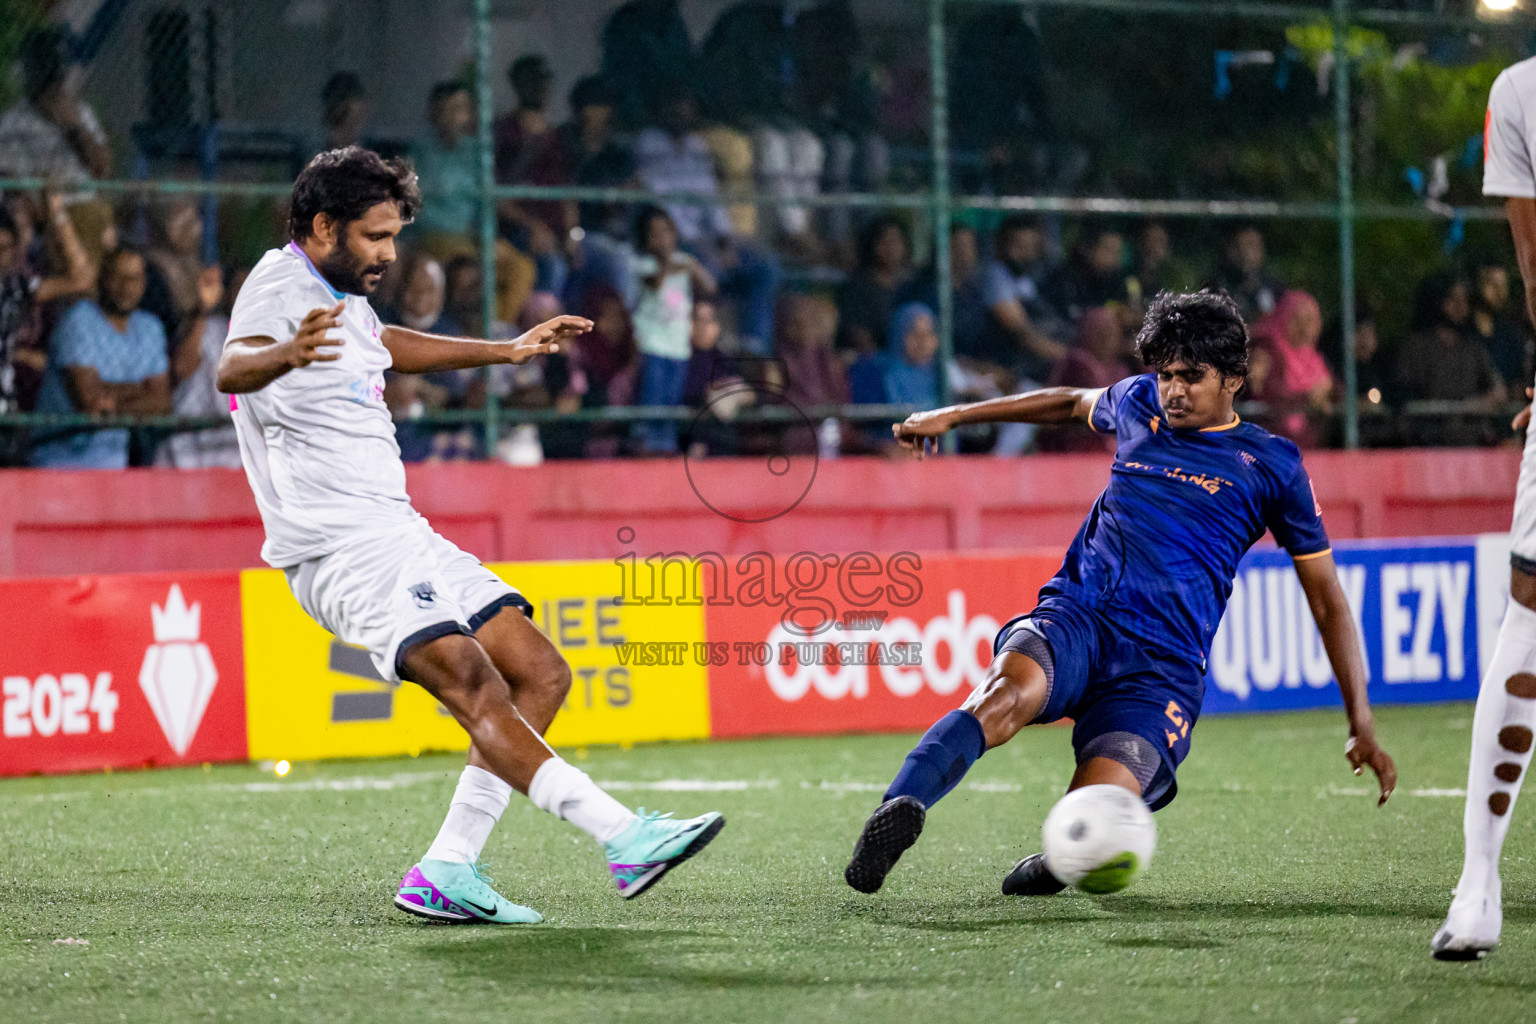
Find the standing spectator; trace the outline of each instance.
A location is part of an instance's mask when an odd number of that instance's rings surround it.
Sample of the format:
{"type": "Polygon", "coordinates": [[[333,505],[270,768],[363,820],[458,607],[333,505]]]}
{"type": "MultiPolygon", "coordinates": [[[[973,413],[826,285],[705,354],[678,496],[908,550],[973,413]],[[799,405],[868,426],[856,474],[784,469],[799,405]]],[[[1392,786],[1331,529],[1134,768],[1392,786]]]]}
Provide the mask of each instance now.
{"type": "Polygon", "coordinates": [[[47,231],[63,256],[68,271],[63,275],[45,276],[29,263],[22,229],[7,205],[0,205],[0,414],[29,409],[35,381],[39,380],[47,364],[46,352],[41,343],[39,306],[65,297],[88,293],[95,282],[94,270],[68,216],[61,196],[50,194],[44,199],[48,214],[47,231]]]}
{"type": "MultiPolygon", "coordinates": [[[[728,211],[719,204],[669,203],[666,209],[676,226],[682,248],[698,260],[717,282],[720,295],[734,300],[741,347],[755,354],[766,354],[771,344],[773,311],[780,274],[776,260],[737,236],[728,211]]],[[[706,196],[717,196],[719,189],[709,145],[697,130],[697,107],[688,86],[675,79],[663,89],[658,121],[661,126],[644,130],[636,141],[637,171],[642,184],[653,191],[684,191],[706,196]]]]}
{"type": "Polygon", "coordinates": [[[661,98],[658,94],[667,81],[693,65],[693,49],[687,26],[679,10],[678,0],[630,0],[611,14],[602,32],[602,77],[615,90],[616,112],[622,125],[628,128],[639,128],[659,109],[661,98]]]}
{"type": "MultiPolygon", "coordinates": [[[[571,181],[571,158],[563,136],[548,120],[547,111],[553,74],[542,54],[523,54],[512,63],[507,74],[518,100],[515,108],[495,121],[493,138],[496,182],[501,184],[558,185],[571,181]]],[[[576,222],[575,203],[567,201],[502,200],[497,207],[503,230],[515,246],[533,255],[539,268],[538,291],[560,291],[566,271],[562,251],[576,222]]]]}
{"type": "Polygon", "coordinates": [[[905,222],[895,215],[887,213],[872,219],[860,233],[857,250],[857,265],[840,287],[837,296],[839,316],[839,348],[864,357],[879,351],[881,339],[885,338],[897,297],[909,274],[911,248],[905,222]]]}
{"type": "MultiPolygon", "coordinates": [[[[165,415],[171,408],[166,335],[158,319],[138,308],[145,289],[146,269],[144,256],[133,248],[122,247],[109,254],[102,266],[99,300],[81,300],[68,311],[54,332],[47,369],[37,405],[39,413],[63,413],[165,415]]],[[[30,453],[32,466],[63,468],[125,468],[128,464],[128,430],[114,429],[67,431],[42,440],[30,453]]]]}
{"type": "Polygon", "coordinates": [[[1252,324],[1273,311],[1285,287],[1268,269],[1264,235],[1256,224],[1246,223],[1237,225],[1229,235],[1214,280],[1214,286],[1232,296],[1246,322],[1252,324]]]}
{"type": "MultiPolygon", "coordinates": [[[[613,137],[613,105],[611,92],[599,77],[591,76],[578,81],[568,97],[573,119],[559,130],[572,164],[573,183],[589,187],[627,187],[635,184],[636,164],[633,152],[613,137]]],[[[638,299],[638,287],[631,265],[635,253],[627,242],[626,206],[618,203],[582,202],[578,207],[580,237],[565,288],[567,303],[573,306],[594,282],[605,283],[619,292],[629,304],[638,299]]]]}
{"type": "Polygon", "coordinates": [[[1504,381],[1509,384],[1527,381],[1531,375],[1528,353],[1532,337],[1529,330],[1509,304],[1510,292],[1508,271],[1503,265],[1489,265],[1479,266],[1476,275],[1477,292],[1472,315],[1472,326],[1488,350],[1495,367],[1504,381]]]}
{"type": "Polygon", "coordinates": [[[1272,313],[1261,320],[1253,329],[1255,347],[1263,346],[1270,354],[1271,364],[1264,388],[1257,396],[1274,407],[1270,426],[1304,447],[1315,446],[1318,431],[1312,417],[1331,413],[1334,387],[1333,377],[1318,347],[1323,325],[1320,308],[1313,296],[1298,290],[1287,290],[1281,297],[1272,313]]]}
{"type": "MultiPolygon", "coordinates": [[[[640,253],[641,295],[632,316],[640,360],[639,404],[647,406],[674,406],[681,403],[692,345],[692,302],[695,291],[708,296],[714,292],[714,280],[696,259],[678,250],[678,232],[670,215],[660,207],[646,206],[637,214],[634,235],[640,253]]],[[[634,433],[642,454],[671,454],[677,451],[677,424],[673,421],[644,421],[636,424],[634,433]]]]}
{"type": "Polygon", "coordinates": [[[30,34],[22,43],[24,97],[0,116],[0,178],[44,178],[72,186],[111,176],[112,164],[108,141],[92,109],[77,95],[69,73],[68,42],[65,30],[55,25],[30,34]]]}
{"type": "MultiPolygon", "coordinates": [[[[175,415],[190,418],[229,418],[229,397],[218,392],[215,384],[216,370],[228,332],[229,318],[226,297],[235,295],[236,287],[226,288],[221,268],[209,267],[202,270],[195,283],[198,306],[179,342],[173,344],[170,372],[174,386],[170,408],[175,415]]],[[[175,433],[160,445],[155,455],[155,464],[183,468],[220,467],[241,468],[238,441],[233,424],[208,429],[175,433]]]]}
{"type": "Polygon", "coordinates": [[[479,171],[473,136],[474,108],[468,88],[461,81],[453,80],[434,84],[429,99],[430,134],[419,138],[410,151],[421,185],[424,202],[411,230],[419,236],[422,245],[440,259],[473,249],[478,236],[479,192],[479,171]]]}
{"type": "Polygon", "coordinates": [[[1471,328],[1470,288],[1466,280],[1447,273],[1432,275],[1421,284],[1416,299],[1413,332],[1398,354],[1397,376],[1404,400],[1476,401],[1492,407],[1504,400],[1504,388],[1488,352],[1471,328]]]}
{"type": "Polygon", "coordinates": [[[983,298],[988,314],[988,328],[981,345],[971,354],[975,358],[1011,369],[1020,382],[1040,382],[1048,379],[1055,363],[1066,355],[1067,347],[1050,335],[1066,329],[1043,300],[1040,283],[1047,274],[1044,229],[1037,218],[1012,214],[1000,223],[995,238],[996,256],[984,269],[983,298]]]}
{"type": "Polygon", "coordinates": [[[1124,265],[1125,253],[1124,238],[1118,229],[1106,222],[1088,221],[1081,225],[1068,260],[1052,272],[1041,285],[1042,297],[1074,326],[1085,309],[1115,303],[1125,306],[1130,304],[1130,293],[1124,265]]]}

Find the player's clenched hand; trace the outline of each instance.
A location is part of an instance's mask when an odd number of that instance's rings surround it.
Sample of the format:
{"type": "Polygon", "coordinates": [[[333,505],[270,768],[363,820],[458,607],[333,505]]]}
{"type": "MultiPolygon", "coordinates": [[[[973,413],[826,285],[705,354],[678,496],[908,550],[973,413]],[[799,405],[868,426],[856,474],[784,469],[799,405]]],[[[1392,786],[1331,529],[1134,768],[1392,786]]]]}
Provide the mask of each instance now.
{"type": "Polygon", "coordinates": [[[953,427],[946,410],[932,410],[912,414],[902,423],[893,425],[893,435],[901,447],[913,451],[920,460],[927,446],[926,439],[939,437],[953,427]]]}
{"type": "Polygon", "coordinates": [[[344,343],[340,338],[327,338],[327,331],[340,325],[340,318],[346,304],[343,300],[333,307],[313,309],[305,316],[296,335],[288,345],[288,363],[295,368],[306,367],[312,363],[334,361],[340,358],[340,353],[334,350],[344,343]]]}
{"type": "Polygon", "coordinates": [[[1380,790],[1378,806],[1384,805],[1395,789],[1397,774],[1393,760],[1376,742],[1372,734],[1351,735],[1346,744],[1346,755],[1356,775],[1360,775],[1365,767],[1370,767],[1378,779],[1380,790]]]}
{"type": "Polygon", "coordinates": [[[540,324],[513,341],[506,343],[507,350],[506,355],[508,362],[516,364],[524,363],[536,356],[560,352],[560,343],[591,330],[594,325],[592,321],[578,316],[560,316],[540,324]]]}
{"type": "MultiPolygon", "coordinates": [[[[1526,429],[1531,420],[1532,406],[1528,405],[1513,418],[1511,425],[1512,430],[1517,432],[1526,429]]],[[[1536,398],[1536,389],[1527,386],[1525,393],[1528,399],[1536,398]]]]}

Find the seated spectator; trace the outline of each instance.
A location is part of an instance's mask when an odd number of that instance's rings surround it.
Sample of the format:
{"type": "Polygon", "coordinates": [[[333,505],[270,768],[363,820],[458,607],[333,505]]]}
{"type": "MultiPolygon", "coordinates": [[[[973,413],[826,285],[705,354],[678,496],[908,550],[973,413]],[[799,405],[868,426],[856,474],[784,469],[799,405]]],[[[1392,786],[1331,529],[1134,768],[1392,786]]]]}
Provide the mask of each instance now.
{"type": "Polygon", "coordinates": [[[906,283],[910,270],[911,247],[905,221],[893,214],[882,214],[865,225],[859,236],[856,267],[838,289],[839,334],[838,347],[861,357],[875,355],[886,335],[898,294],[906,283]]]}
{"type": "Polygon", "coordinates": [[[1051,335],[1067,328],[1042,298],[1041,281],[1049,273],[1045,259],[1045,236],[1038,218],[1012,214],[1000,223],[995,237],[995,258],[984,268],[983,297],[989,320],[977,346],[965,354],[974,359],[1009,369],[1016,378],[1012,391],[1048,379],[1055,363],[1066,355],[1067,347],[1051,335]]]}
{"type": "Polygon", "coordinates": [[[1315,446],[1318,433],[1313,417],[1331,414],[1334,384],[1330,370],[1318,347],[1322,329],[1321,311],[1315,299],[1304,291],[1290,290],[1283,293],[1273,312],[1253,327],[1254,347],[1265,347],[1272,361],[1263,390],[1255,396],[1272,406],[1269,426],[1305,447],[1315,446]]]}
{"type": "Polygon", "coordinates": [[[370,115],[370,103],[360,76],[352,71],[335,72],[326,82],[321,92],[322,118],[322,136],[316,151],[327,151],[355,145],[373,149],[372,141],[366,137],[366,128],[370,115]]]}
{"type": "MultiPolygon", "coordinates": [[[[106,257],[102,267],[99,300],[82,299],[67,312],[55,330],[50,347],[49,361],[37,407],[39,413],[60,413],[164,415],[171,407],[166,336],[158,319],[138,308],[145,289],[146,267],[142,253],[123,246],[106,257]]],[[[30,455],[30,464],[37,467],[122,469],[128,465],[128,430],[116,428],[40,433],[30,455]]]]}
{"type": "MultiPolygon", "coordinates": [[[[612,94],[599,77],[590,76],[575,83],[569,98],[573,119],[559,129],[573,166],[573,183],[584,187],[627,187],[635,185],[636,165],[633,152],[614,138],[612,94]]],[[[575,248],[563,295],[573,307],[595,281],[609,285],[632,304],[638,297],[638,286],[631,266],[635,253],[628,243],[627,207],[620,203],[582,202],[577,206],[580,238],[575,248]]]]}
{"type": "Polygon", "coordinates": [[[1134,270],[1127,280],[1133,307],[1139,311],[1162,290],[1185,291],[1194,289],[1197,283],[1174,258],[1170,233],[1165,223],[1155,218],[1143,222],[1136,236],[1134,258],[1134,270]]]}
{"type": "Polygon", "coordinates": [[[1081,225],[1068,260],[1049,274],[1041,284],[1042,298],[1074,325],[1086,309],[1116,303],[1123,307],[1130,305],[1130,293],[1124,265],[1125,249],[1123,235],[1112,225],[1099,221],[1086,221],[1081,225]]]}
{"type": "Polygon", "coordinates": [[[146,252],[148,271],[145,295],[140,307],[160,319],[174,348],[189,334],[200,330],[199,321],[203,307],[199,282],[203,271],[202,254],[203,225],[198,201],[190,196],[168,197],[151,205],[150,244],[146,252]]]}
{"type": "MultiPolygon", "coordinates": [[[[592,283],[575,304],[575,312],[593,322],[593,328],[575,339],[573,345],[573,391],[577,391],[581,408],[634,405],[638,360],[632,325],[626,304],[617,289],[601,283],[592,283]]],[[[581,424],[575,440],[578,455],[590,458],[613,457],[621,453],[628,430],[616,424],[581,424]]]]}
{"type": "MultiPolygon", "coordinates": [[[[640,253],[641,295],[632,317],[640,358],[639,404],[646,406],[675,406],[681,404],[691,350],[693,294],[712,295],[715,289],[714,280],[696,259],[678,250],[678,234],[670,215],[660,207],[646,206],[637,214],[634,235],[640,253]]],[[[635,424],[635,438],[642,454],[669,454],[677,452],[677,421],[645,421],[635,424]]]]}
{"type": "Polygon", "coordinates": [[[1532,336],[1525,320],[1510,303],[1509,272],[1505,266],[1488,264],[1478,267],[1476,277],[1477,290],[1471,323],[1487,349],[1498,373],[1507,384],[1528,381],[1532,374],[1528,354],[1532,336]]]}
{"type": "Polygon", "coordinates": [[[0,115],[0,178],[41,178],[76,187],[93,178],[102,179],[111,177],[112,161],[108,141],[91,107],[80,98],[69,70],[67,29],[53,25],[30,34],[22,43],[23,98],[0,115]]]}
{"type": "Polygon", "coordinates": [[[1252,325],[1272,311],[1286,287],[1268,269],[1264,235],[1256,224],[1244,223],[1236,226],[1228,236],[1221,260],[1214,275],[1213,287],[1225,292],[1233,298],[1245,320],[1252,325]]]}
{"type": "MultiPolygon", "coordinates": [[[[215,383],[217,366],[228,334],[229,306],[238,287],[226,288],[222,269],[216,266],[202,269],[196,281],[197,308],[187,317],[181,341],[173,343],[170,367],[173,386],[170,410],[177,416],[192,418],[227,418],[231,415],[228,397],[217,390],[215,383]]],[[[155,455],[155,465],[183,468],[221,467],[241,468],[241,456],[233,424],[209,429],[177,432],[159,445],[155,455]]]]}
{"type": "Polygon", "coordinates": [[[781,300],[777,324],[775,353],[784,373],[783,390],[785,398],[802,409],[809,410],[820,406],[846,404],[849,400],[847,372],[834,350],[838,316],[836,306],[826,298],[791,293],[781,300]]]}
{"type": "MultiPolygon", "coordinates": [[[[1095,389],[1108,387],[1125,378],[1144,371],[1135,358],[1119,316],[1112,307],[1090,307],[1078,321],[1078,329],[1073,345],[1065,358],[1058,363],[1048,384],[1054,386],[1095,389]]],[[[1114,451],[1114,438],[1082,430],[1079,424],[1068,427],[1041,428],[1038,437],[1039,450],[1050,452],[1073,452],[1114,451]]]]}
{"type": "Polygon", "coordinates": [[[1403,400],[1434,400],[1475,402],[1490,408],[1504,401],[1505,389],[1489,354],[1471,326],[1470,286],[1466,280],[1445,272],[1430,276],[1420,285],[1416,299],[1412,334],[1399,350],[1396,377],[1403,400]]]}
{"type": "MultiPolygon", "coordinates": [[[[1389,403],[1393,399],[1391,378],[1380,348],[1377,328],[1371,303],[1358,298],[1355,305],[1354,356],[1356,364],[1356,393],[1365,404],[1378,405],[1389,403]]],[[[1334,401],[1342,400],[1344,384],[1344,369],[1342,323],[1337,318],[1325,330],[1319,347],[1327,361],[1335,383],[1334,401]]]]}
{"type": "Polygon", "coordinates": [[[422,246],[435,256],[445,259],[474,248],[479,236],[479,167],[473,135],[474,108],[469,90],[463,82],[454,80],[437,83],[431,90],[429,102],[431,133],[418,139],[411,147],[411,156],[420,180],[423,196],[422,208],[411,228],[422,246]]]}
{"type": "MultiPolygon", "coordinates": [[[[670,203],[666,209],[676,225],[681,247],[703,265],[717,283],[719,296],[734,301],[740,347],[756,355],[766,354],[771,344],[773,310],[780,273],[776,260],[738,236],[728,211],[718,204],[670,203]]],[[[674,78],[661,94],[658,126],[641,131],[636,143],[637,173],[642,185],[656,191],[684,191],[712,197],[719,193],[714,158],[706,141],[697,129],[697,105],[687,86],[674,78]]]]}
{"type": "MultiPolygon", "coordinates": [[[[562,134],[548,121],[547,111],[553,74],[542,54],[525,54],[513,62],[507,73],[517,99],[516,108],[496,120],[493,131],[496,182],[501,184],[558,185],[569,183],[572,178],[571,157],[562,134]]],[[[537,290],[558,292],[563,286],[566,269],[563,250],[576,223],[575,203],[567,201],[500,200],[496,206],[502,229],[514,245],[533,256],[539,268],[537,290]]]]}
{"type": "MultiPolygon", "coordinates": [[[[962,366],[974,373],[986,373],[998,377],[1001,387],[1007,388],[1011,379],[1001,364],[990,362],[979,354],[988,328],[984,281],[975,227],[962,222],[954,222],[950,231],[950,270],[952,290],[952,327],[954,351],[962,366]]],[[[930,262],[899,292],[898,304],[913,301],[920,302],[935,310],[939,309],[936,267],[930,262]]]]}
{"type": "Polygon", "coordinates": [[[467,336],[460,324],[445,312],[447,297],[447,276],[441,264],[426,253],[414,253],[406,257],[395,271],[399,283],[396,305],[380,310],[382,319],[416,331],[455,337],[467,336]]]}
{"type": "Polygon", "coordinates": [[[698,297],[693,302],[690,340],[692,348],[683,391],[683,404],[708,411],[687,427],[687,450],[691,457],[734,455],[742,451],[742,438],[733,421],[741,410],[755,403],[757,396],[752,385],[740,375],[736,361],[720,352],[721,326],[715,301],[708,297],[698,297]]]}
{"type": "MultiPolygon", "coordinates": [[[[95,272],[66,212],[62,197],[50,194],[46,198],[48,238],[63,255],[67,269],[64,275],[45,275],[29,261],[27,235],[8,205],[0,205],[0,414],[30,410],[47,363],[46,347],[42,338],[40,310],[41,305],[71,296],[89,293],[95,283],[95,272]]],[[[11,464],[20,456],[11,443],[0,438],[0,464],[11,464]]]]}
{"type": "Polygon", "coordinates": [[[939,340],[936,329],[936,318],[931,310],[920,303],[906,303],[893,313],[889,327],[882,378],[885,401],[922,410],[934,408],[938,403],[937,356],[939,340]]]}

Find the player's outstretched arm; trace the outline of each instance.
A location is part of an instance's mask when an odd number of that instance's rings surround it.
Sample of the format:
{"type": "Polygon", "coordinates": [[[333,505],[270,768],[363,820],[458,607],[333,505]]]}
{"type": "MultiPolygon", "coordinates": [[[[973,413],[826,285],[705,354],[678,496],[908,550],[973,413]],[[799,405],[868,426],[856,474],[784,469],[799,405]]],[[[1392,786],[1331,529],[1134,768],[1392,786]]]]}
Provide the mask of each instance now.
{"type": "Polygon", "coordinates": [[[339,347],[344,343],[340,338],[327,338],[327,332],[340,324],[344,301],[332,307],[314,309],[307,314],[294,338],[281,342],[269,337],[252,337],[232,338],[226,341],[216,373],[216,387],[222,394],[254,393],[293,370],[318,362],[334,361],[340,358],[339,347]]]}
{"type": "Polygon", "coordinates": [[[1325,553],[1295,561],[1295,568],[1342,693],[1351,732],[1344,751],[1357,776],[1366,767],[1370,767],[1378,779],[1380,790],[1378,805],[1384,804],[1395,789],[1397,776],[1393,759],[1376,743],[1373,719],[1366,692],[1366,680],[1356,627],[1350,607],[1338,578],[1332,553],[1325,553]]]}
{"type": "Polygon", "coordinates": [[[1087,421],[1101,389],[1083,389],[1063,387],[1051,387],[1024,393],[911,414],[903,423],[893,425],[893,434],[901,447],[914,451],[918,458],[923,456],[925,439],[937,437],[963,424],[997,422],[1018,422],[1042,424],[1059,424],[1075,419],[1087,421]]]}
{"type": "Polygon", "coordinates": [[[563,343],[591,329],[592,322],[582,317],[561,316],[540,324],[519,337],[508,341],[489,341],[455,338],[423,333],[396,326],[386,327],[381,336],[393,359],[392,367],[396,372],[415,374],[446,370],[475,368],[490,365],[524,363],[537,356],[559,352],[563,343]]]}

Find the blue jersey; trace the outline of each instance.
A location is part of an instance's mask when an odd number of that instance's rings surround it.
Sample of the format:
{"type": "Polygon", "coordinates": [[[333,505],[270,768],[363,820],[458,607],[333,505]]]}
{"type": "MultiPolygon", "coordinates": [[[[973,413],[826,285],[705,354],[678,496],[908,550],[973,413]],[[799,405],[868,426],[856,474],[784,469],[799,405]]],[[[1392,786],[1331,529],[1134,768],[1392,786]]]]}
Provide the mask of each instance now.
{"type": "Polygon", "coordinates": [[[1041,590],[1041,599],[1064,594],[1094,608],[1123,633],[1159,651],[1203,664],[1227,602],[1240,558],[1269,529],[1286,552],[1299,559],[1326,554],[1330,547],[1297,445],[1241,419],[1222,427],[1175,430],[1165,426],[1155,375],[1125,378],[1100,394],[1088,419],[1093,430],[1116,435],[1117,446],[1111,479],[1078,532],[1056,577],[1041,590]]]}

